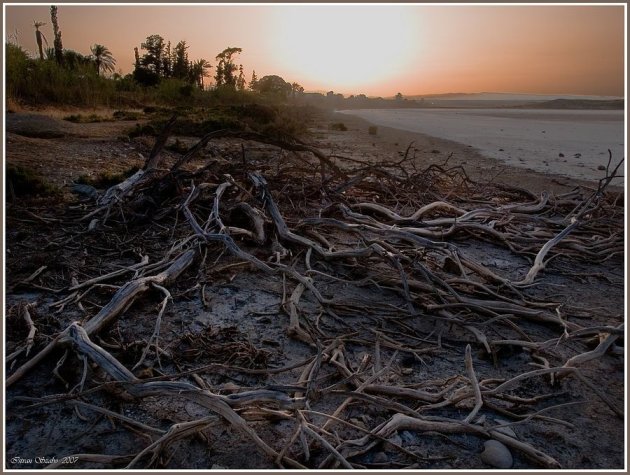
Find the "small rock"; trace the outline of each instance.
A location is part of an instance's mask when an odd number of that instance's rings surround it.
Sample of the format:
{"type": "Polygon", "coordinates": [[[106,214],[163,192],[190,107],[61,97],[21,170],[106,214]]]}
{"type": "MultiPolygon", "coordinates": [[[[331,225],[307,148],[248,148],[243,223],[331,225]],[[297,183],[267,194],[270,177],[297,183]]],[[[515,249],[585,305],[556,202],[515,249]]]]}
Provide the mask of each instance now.
{"type": "Polygon", "coordinates": [[[564,157],[564,154],[563,153],[559,153],[559,157],[564,157]]]}
{"type": "Polygon", "coordinates": [[[493,440],[489,440],[484,443],[484,450],[481,454],[481,460],[488,465],[496,468],[505,469],[511,468],[513,464],[513,459],[511,453],[507,447],[499,441],[493,440]]]}
{"type": "Polygon", "coordinates": [[[574,153],[574,158],[579,158],[581,157],[581,153],[576,153],[575,155],[574,153]]]}
{"type": "Polygon", "coordinates": [[[439,150],[435,149],[434,149],[430,152],[434,154],[439,154],[440,152],[439,150]]]}
{"type": "Polygon", "coordinates": [[[606,167],[602,165],[600,165],[596,168],[601,171],[607,170],[606,169],[606,167]]]}
{"type": "Polygon", "coordinates": [[[504,149],[500,148],[499,151],[504,151],[504,149]]]}

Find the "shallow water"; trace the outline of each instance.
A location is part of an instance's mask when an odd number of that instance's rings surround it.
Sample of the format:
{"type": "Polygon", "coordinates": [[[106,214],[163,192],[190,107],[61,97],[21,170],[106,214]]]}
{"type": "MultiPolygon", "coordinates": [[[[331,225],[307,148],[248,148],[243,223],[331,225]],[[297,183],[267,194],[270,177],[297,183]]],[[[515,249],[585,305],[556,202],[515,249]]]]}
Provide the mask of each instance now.
{"type": "MultiPolygon", "coordinates": [[[[624,147],[624,112],[620,110],[539,110],[517,109],[359,109],[339,112],[358,116],[374,124],[419,133],[450,140],[474,147],[487,156],[501,161],[509,165],[531,169],[541,172],[588,180],[597,180],[605,176],[605,172],[597,168],[608,164],[608,149],[612,151],[613,165],[625,156],[624,147]]],[[[623,184],[620,178],[615,184],[623,184]]]]}

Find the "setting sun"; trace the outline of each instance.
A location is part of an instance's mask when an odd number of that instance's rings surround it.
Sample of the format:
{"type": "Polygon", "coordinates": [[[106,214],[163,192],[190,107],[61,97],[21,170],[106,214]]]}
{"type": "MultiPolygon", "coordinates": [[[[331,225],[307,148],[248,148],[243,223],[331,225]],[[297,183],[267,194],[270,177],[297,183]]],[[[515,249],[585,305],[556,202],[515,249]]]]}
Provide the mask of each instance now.
{"type": "Polygon", "coordinates": [[[4,466],[9,472],[61,471],[274,472],[353,470],[357,472],[627,470],[625,349],[627,193],[626,4],[294,3],[133,4],[4,4],[4,342],[4,466]]]}
{"type": "Polygon", "coordinates": [[[361,89],[400,76],[413,60],[416,47],[414,37],[418,31],[410,15],[401,8],[380,6],[364,7],[360,9],[346,6],[326,9],[311,6],[274,9],[272,23],[271,49],[277,55],[275,59],[283,69],[305,78],[316,88],[330,87],[330,78],[335,77],[334,86],[343,90],[361,89]]]}

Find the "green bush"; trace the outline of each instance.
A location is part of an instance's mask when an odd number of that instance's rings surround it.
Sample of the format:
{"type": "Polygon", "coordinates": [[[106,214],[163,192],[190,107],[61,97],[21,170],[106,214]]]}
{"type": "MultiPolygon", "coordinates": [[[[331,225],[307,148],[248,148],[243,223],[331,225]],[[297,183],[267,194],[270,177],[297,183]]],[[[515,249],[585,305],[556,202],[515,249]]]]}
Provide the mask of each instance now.
{"type": "Polygon", "coordinates": [[[58,103],[70,105],[95,107],[101,105],[108,105],[115,100],[116,92],[114,81],[97,75],[92,65],[86,64],[82,65],[78,64],[72,69],[63,68],[53,60],[30,59],[24,50],[18,46],[8,43],[6,47],[7,54],[6,71],[8,97],[24,102],[41,104],[58,103]]]}

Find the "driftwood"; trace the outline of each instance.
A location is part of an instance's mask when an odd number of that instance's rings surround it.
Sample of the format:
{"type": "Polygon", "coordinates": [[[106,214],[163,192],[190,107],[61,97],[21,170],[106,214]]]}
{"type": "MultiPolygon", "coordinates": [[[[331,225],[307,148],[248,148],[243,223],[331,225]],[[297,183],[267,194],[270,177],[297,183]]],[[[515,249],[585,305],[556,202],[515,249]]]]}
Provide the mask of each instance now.
{"type": "MultiPolygon", "coordinates": [[[[163,467],[163,457],[176,445],[227,422],[273,465],[285,468],[373,468],[369,456],[380,443],[388,443],[400,461],[387,467],[425,467],[428,458],[392,440],[396,431],[406,430],[422,436],[456,434],[499,441],[523,457],[522,467],[561,468],[561,462],[534,445],[505,434],[501,425],[482,422],[498,414],[523,428],[538,421],[565,426],[571,423],[542,413],[541,402],[561,396],[559,384],[573,384],[622,419],[624,411],[580,369],[583,365],[596,366],[601,358],[617,358],[624,327],[615,322],[593,325],[583,318],[584,310],[537,294],[554,259],[572,262],[604,262],[623,254],[623,213],[606,203],[606,189],[620,168],[616,165],[590,196],[579,190],[563,196],[471,182],[460,167],[432,166],[420,171],[408,148],[402,160],[366,164],[331,155],[298,140],[270,138],[256,133],[221,130],[207,135],[169,166],[160,154],[175,122],[173,117],[157,140],[141,171],[105,192],[77,223],[102,236],[129,228],[135,215],[151,218],[142,230],[154,247],[134,251],[134,262],[68,281],[53,290],[40,284],[45,265],[18,284],[58,296],[48,309],[57,308],[58,329],[44,341],[38,315],[46,311],[40,302],[22,304],[20,314],[29,330],[8,360],[19,366],[9,370],[5,385],[12,390],[34,369],[43,366],[60,349],[89,361],[70,393],[29,399],[33,408],[63,402],[78,411],[94,412],[144,433],[148,442],[133,453],[71,455],[79,462],[131,468],[163,467]],[[180,350],[174,337],[161,331],[184,298],[197,299],[204,310],[212,307],[213,278],[231,279],[239,273],[281,285],[275,311],[259,315],[286,319],[286,341],[312,353],[310,358],[280,367],[244,367],[233,363],[181,362],[178,353],[216,355],[219,336],[190,335],[190,349],[180,350]],[[128,399],[141,407],[156,399],[182,399],[208,410],[203,416],[157,427],[88,400],[95,392],[128,399]],[[245,141],[278,148],[300,157],[294,160],[262,159],[217,160],[200,171],[186,171],[210,141],[241,140],[241,157],[245,157],[245,141]],[[162,297],[149,326],[153,330],[132,342],[113,343],[106,336],[117,321],[128,318],[127,310],[154,289],[162,297]],[[530,263],[526,274],[493,269],[460,243],[468,238],[530,263]],[[535,368],[505,377],[489,377],[490,366],[473,361],[484,357],[497,365],[508,351],[521,351],[535,368]],[[447,376],[429,380],[418,375],[427,358],[455,351],[458,367],[447,376]],[[250,386],[245,378],[224,395],[203,375],[229,374],[284,379],[250,386]],[[294,423],[286,437],[277,441],[265,427],[277,419],[294,423]],[[116,290],[95,309],[86,296],[103,288],[116,290]],[[132,344],[143,350],[130,370],[121,357],[132,344]],[[159,212],[134,209],[142,197],[158,205],[159,212]],[[86,317],[79,323],[65,313],[76,305],[86,317]],[[540,381],[537,392],[527,394],[526,381],[540,381]],[[145,365],[159,376],[138,377],[145,365]],[[106,379],[98,382],[91,372],[98,369],[106,379]],[[444,410],[460,416],[444,418],[444,410]]],[[[230,342],[227,357],[264,352],[242,342],[230,342]]],[[[53,372],[67,364],[65,355],[53,372]]]]}

